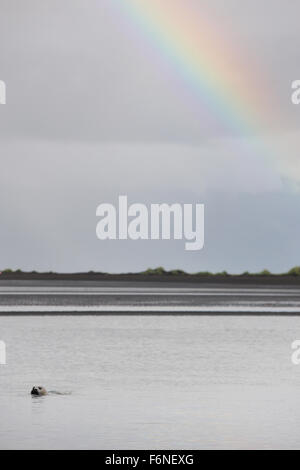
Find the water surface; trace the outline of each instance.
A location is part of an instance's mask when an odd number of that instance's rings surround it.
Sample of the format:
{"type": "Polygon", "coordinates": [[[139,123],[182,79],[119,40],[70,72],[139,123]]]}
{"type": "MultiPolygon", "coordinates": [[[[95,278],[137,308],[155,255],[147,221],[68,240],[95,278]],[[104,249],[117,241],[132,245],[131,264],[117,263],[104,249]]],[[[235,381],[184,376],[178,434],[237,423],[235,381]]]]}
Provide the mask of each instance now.
{"type": "Polygon", "coordinates": [[[7,366],[0,366],[0,448],[49,449],[68,448],[83,449],[196,448],[300,448],[300,367],[291,364],[291,342],[300,337],[300,317],[207,317],[97,316],[61,317],[0,317],[0,339],[7,343],[7,366]],[[51,394],[45,397],[32,398],[29,393],[32,385],[43,385],[49,390],[63,391],[66,395],[51,394]]]}

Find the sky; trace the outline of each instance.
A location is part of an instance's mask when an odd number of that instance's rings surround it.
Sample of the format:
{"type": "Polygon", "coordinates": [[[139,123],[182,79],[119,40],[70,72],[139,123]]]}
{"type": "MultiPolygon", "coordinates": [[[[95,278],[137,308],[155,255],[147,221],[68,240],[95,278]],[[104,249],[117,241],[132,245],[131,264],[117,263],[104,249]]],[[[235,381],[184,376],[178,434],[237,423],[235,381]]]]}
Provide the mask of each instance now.
{"type": "Polygon", "coordinates": [[[291,83],[300,78],[299,27],[300,2],[296,1],[272,0],[201,0],[45,0],[0,0],[0,79],[6,82],[8,103],[0,106],[0,268],[66,272],[79,271],[132,272],[158,266],[168,269],[180,268],[190,272],[226,270],[233,273],[269,269],[274,272],[282,272],[300,263],[298,244],[300,226],[299,203],[300,164],[298,155],[300,107],[291,104],[291,83]],[[96,238],[96,207],[103,202],[117,204],[118,195],[127,195],[129,203],[205,203],[205,248],[197,252],[184,251],[184,241],[101,241],[96,238]]]}

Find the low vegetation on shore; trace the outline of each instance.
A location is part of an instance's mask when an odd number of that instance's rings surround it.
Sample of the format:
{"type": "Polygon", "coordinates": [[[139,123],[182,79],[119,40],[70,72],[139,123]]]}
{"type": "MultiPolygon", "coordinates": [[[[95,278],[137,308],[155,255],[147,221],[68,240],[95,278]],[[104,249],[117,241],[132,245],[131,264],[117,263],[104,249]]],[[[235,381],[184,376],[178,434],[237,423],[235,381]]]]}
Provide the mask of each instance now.
{"type": "Polygon", "coordinates": [[[287,272],[278,274],[272,274],[269,270],[265,269],[257,273],[251,273],[247,271],[241,274],[231,274],[225,271],[214,273],[207,271],[202,271],[194,273],[188,273],[182,270],[177,269],[168,271],[161,267],[153,269],[150,268],[140,274],[153,275],[187,275],[187,276],[191,275],[196,276],[194,275],[201,276],[300,276],[300,266],[296,266],[291,269],[287,272]]]}
{"type": "Polygon", "coordinates": [[[296,266],[286,272],[275,274],[266,269],[256,273],[253,273],[246,271],[240,274],[231,274],[226,271],[218,272],[214,273],[209,271],[201,271],[193,273],[189,273],[180,269],[166,270],[162,267],[150,268],[144,271],[135,273],[127,273],[113,274],[102,272],[97,272],[93,271],[78,273],[69,273],[67,274],[51,272],[23,271],[19,269],[15,270],[11,269],[5,269],[0,272],[1,277],[10,277],[43,276],[61,276],[65,275],[70,276],[74,275],[75,276],[79,275],[86,276],[100,275],[105,276],[150,276],[169,276],[174,277],[178,276],[183,277],[213,277],[211,278],[220,277],[255,277],[259,276],[266,277],[291,276],[296,277],[300,276],[300,266],[296,266]]]}

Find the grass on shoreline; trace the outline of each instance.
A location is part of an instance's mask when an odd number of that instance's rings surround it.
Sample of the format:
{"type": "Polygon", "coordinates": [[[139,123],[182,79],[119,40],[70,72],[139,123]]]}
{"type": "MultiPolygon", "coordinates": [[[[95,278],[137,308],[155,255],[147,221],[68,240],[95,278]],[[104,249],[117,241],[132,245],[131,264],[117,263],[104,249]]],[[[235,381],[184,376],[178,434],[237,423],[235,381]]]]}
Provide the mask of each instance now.
{"type": "Polygon", "coordinates": [[[219,272],[213,273],[209,271],[205,271],[193,273],[188,273],[180,269],[167,271],[162,267],[159,267],[155,269],[150,268],[145,271],[137,274],[156,275],[185,275],[190,276],[188,275],[199,276],[228,276],[228,277],[232,276],[236,277],[237,276],[293,276],[300,276],[300,266],[295,266],[287,272],[276,274],[270,272],[269,270],[265,269],[257,273],[253,273],[246,271],[240,274],[231,274],[226,271],[219,272]]]}
{"type": "MultiPolygon", "coordinates": [[[[78,273],[74,273],[72,274],[91,275],[99,275],[112,276],[119,275],[150,276],[170,276],[174,277],[178,276],[209,277],[252,277],[262,276],[260,277],[269,276],[273,277],[286,276],[291,276],[296,277],[300,276],[300,266],[296,266],[286,272],[275,274],[266,269],[263,270],[257,273],[253,273],[246,271],[240,274],[231,274],[226,271],[213,273],[209,271],[203,271],[192,273],[185,272],[184,270],[179,269],[175,269],[168,271],[162,267],[152,268],[148,268],[147,270],[135,273],[125,273],[113,274],[102,272],[97,272],[93,271],[78,273]]],[[[11,277],[17,275],[23,276],[30,275],[56,275],[58,276],[62,273],[51,272],[23,271],[19,269],[15,270],[9,269],[0,270],[1,277],[11,277]]]]}

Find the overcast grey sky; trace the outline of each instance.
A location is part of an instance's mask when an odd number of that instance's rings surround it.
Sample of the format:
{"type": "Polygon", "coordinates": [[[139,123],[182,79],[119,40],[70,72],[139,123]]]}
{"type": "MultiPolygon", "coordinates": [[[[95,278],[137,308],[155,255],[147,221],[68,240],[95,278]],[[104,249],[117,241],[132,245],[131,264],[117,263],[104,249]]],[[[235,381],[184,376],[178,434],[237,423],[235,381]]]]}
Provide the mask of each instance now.
{"type": "Polygon", "coordinates": [[[264,98],[264,115],[270,116],[262,135],[243,135],[230,130],[213,110],[209,109],[172,62],[123,9],[121,0],[0,0],[0,78],[7,84],[7,105],[0,105],[0,196],[0,268],[12,268],[65,271],[135,271],[159,265],[193,271],[226,269],[231,272],[256,271],[266,268],[278,272],[300,263],[298,243],[300,226],[298,185],[300,181],[299,144],[300,107],[291,104],[291,82],[300,78],[299,28],[300,2],[296,0],[226,0],[181,0],[200,19],[203,6],[222,27],[219,40],[226,42],[226,33],[242,52],[246,69],[240,70],[241,75],[253,75],[264,98]],[[127,194],[130,202],[157,202],[206,203],[205,249],[199,252],[185,252],[183,242],[151,241],[98,241],[95,234],[97,205],[103,202],[117,203],[118,194],[127,194]],[[276,152],[253,151],[253,145],[259,148],[262,140],[266,146],[276,152]]]}

